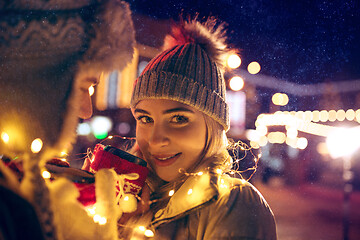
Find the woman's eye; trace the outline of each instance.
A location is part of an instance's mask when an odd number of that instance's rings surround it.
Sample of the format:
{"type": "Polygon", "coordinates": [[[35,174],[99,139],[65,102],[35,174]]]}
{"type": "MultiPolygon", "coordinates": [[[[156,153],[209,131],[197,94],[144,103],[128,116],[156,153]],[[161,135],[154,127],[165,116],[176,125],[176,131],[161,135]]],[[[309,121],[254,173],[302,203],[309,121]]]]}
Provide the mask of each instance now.
{"type": "Polygon", "coordinates": [[[189,120],[189,118],[185,116],[180,115],[176,115],[172,117],[171,122],[180,124],[185,123],[187,123],[189,120]]]}
{"type": "Polygon", "coordinates": [[[137,118],[138,121],[143,124],[152,123],[153,121],[151,117],[145,116],[141,116],[137,118]]]}

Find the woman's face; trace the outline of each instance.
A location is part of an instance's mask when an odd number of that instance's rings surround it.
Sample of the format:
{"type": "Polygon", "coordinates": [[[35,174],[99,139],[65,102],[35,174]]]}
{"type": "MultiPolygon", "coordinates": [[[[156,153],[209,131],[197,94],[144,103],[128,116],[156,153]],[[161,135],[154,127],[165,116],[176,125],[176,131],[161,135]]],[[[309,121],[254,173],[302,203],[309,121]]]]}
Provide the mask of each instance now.
{"type": "Polygon", "coordinates": [[[205,146],[206,138],[206,126],[204,117],[202,113],[187,105],[175,101],[159,99],[147,99],[139,102],[133,110],[133,114],[137,121],[136,135],[138,144],[144,157],[160,178],[166,181],[171,181],[180,175],[179,169],[187,170],[199,159],[205,146]]]}

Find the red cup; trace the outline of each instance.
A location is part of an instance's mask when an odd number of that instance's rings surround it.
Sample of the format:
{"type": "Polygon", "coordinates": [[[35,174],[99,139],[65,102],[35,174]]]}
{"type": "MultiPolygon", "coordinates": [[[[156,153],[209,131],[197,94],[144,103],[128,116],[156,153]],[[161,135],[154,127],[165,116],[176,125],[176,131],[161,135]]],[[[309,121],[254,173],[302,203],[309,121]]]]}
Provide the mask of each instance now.
{"type": "Polygon", "coordinates": [[[144,185],[149,171],[147,167],[147,163],[142,159],[120,149],[110,146],[103,147],[103,145],[97,144],[94,150],[94,156],[90,165],[90,172],[94,173],[103,168],[113,168],[117,174],[126,174],[135,173],[139,175],[138,179],[133,180],[125,179],[124,192],[126,193],[139,194],[141,190],[144,185]]]}

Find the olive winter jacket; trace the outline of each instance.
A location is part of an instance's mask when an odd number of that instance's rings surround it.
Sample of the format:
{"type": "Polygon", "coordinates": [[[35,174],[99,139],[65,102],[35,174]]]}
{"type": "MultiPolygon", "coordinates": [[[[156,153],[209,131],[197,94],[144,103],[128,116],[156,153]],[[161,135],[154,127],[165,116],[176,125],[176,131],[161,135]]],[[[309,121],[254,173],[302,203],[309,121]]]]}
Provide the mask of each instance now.
{"type": "Polygon", "coordinates": [[[217,183],[211,184],[209,173],[201,176],[193,176],[189,177],[170,199],[165,208],[161,209],[155,213],[150,227],[156,231],[153,239],[186,240],[214,239],[264,240],[277,240],[274,216],[268,204],[256,188],[245,180],[230,177],[224,174],[218,178],[217,183]]]}

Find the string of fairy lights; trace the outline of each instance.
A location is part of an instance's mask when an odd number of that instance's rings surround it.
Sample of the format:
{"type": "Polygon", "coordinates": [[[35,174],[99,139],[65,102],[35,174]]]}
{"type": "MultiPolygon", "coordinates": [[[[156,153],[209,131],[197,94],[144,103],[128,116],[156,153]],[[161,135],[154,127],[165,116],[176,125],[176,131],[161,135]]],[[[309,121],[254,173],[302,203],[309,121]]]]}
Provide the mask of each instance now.
{"type": "MultiPolygon", "coordinates": [[[[258,162],[262,154],[255,155],[251,148],[244,143],[239,141],[240,142],[231,143],[229,150],[232,154],[233,160],[226,170],[218,168],[214,170],[218,180],[219,191],[231,190],[231,187],[220,177],[225,173],[232,175],[237,174],[242,177],[242,174],[248,171],[253,171],[249,178],[245,179],[241,178],[241,181],[247,181],[252,177],[256,170],[258,162]],[[244,159],[249,153],[253,160],[253,166],[243,170],[238,169],[238,163],[244,159]]],[[[93,219],[94,223],[101,225],[105,225],[108,221],[107,216],[103,216],[98,213],[95,205],[96,204],[84,207],[89,217],[93,219]]],[[[191,173],[187,172],[182,169],[178,170],[186,176],[192,176],[200,178],[203,177],[208,177],[210,174],[210,169],[205,169],[202,171],[191,173]]],[[[43,147],[43,142],[40,138],[36,138],[31,142],[30,150],[35,154],[40,152],[43,147]]],[[[147,237],[153,237],[155,232],[151,229],[141,225],[133,228],[136,231],[147,237]]],[[[135,203],[130,198],[128,194],[122,194],[118,193],[117,201],[120,205],[135,203]]],[[[186,196],[193,199],[199,197],[195,188],[190,187],[187,191],[186,196]]],[[[6,145],[11,140],[11,136],[4,132],[1,132],[1,139],[6,145]]],[[[107,138],[103,139],[101,143],[107,140],[112,140],[115,138],[119,138],[125,140],[134,140],[134,138],[130,138],[118,136],[108,136],[107,138]]],[[[43,178],[48,181],[54,176],[48,171],[43,169],[42,174],[43,178]]],[[[66,161],[67,152],[63,151],[59,160],[66,161]]],[[[176,189],[170,189],[166,197],[172,197],[175,193],[176,189]]],[[[89,148],[85,157],[91,158],[93,154],[89,148]]],[[[148,202],[149,205],[162,199],[156,199],[148,202]]],[[[137,198],[138,202],[143,201],[140,196],[132,196],[137,198]]],[[[133,208],[130,205],[129,208],[133,208]]],[[[123,227],[123,225],[118,225],[123,227]]]]}
{"type": "Polygon", "coordinates": [[[264,146],[268,143],[276,143],[281,144],[285,143],[292,147],[300,149],[305,149],[308,143],[307,139],[303,137],[298,137],[298,133],[299,131],[310,134],[324,137],[328,137],[330,133],[339,128],[328,124],[328,123],[337,121],[341,122],[346,120],[350,122],[360,123],[360,109],[355,110],[351,109],[345,110],[341,109],[339,110],[334,110],[326,111],[328,110],[302,111],[278,111],[272,114],[260,114],[255,122],[256,130],[247,130],[246,134],[248,139],[250,140],[250,145],[254,148],[258,148],[264,146]],[[285,126],[285,133],[282,131],[275,131],[269,132],[269,128],[276,126],[285,126]]]}

